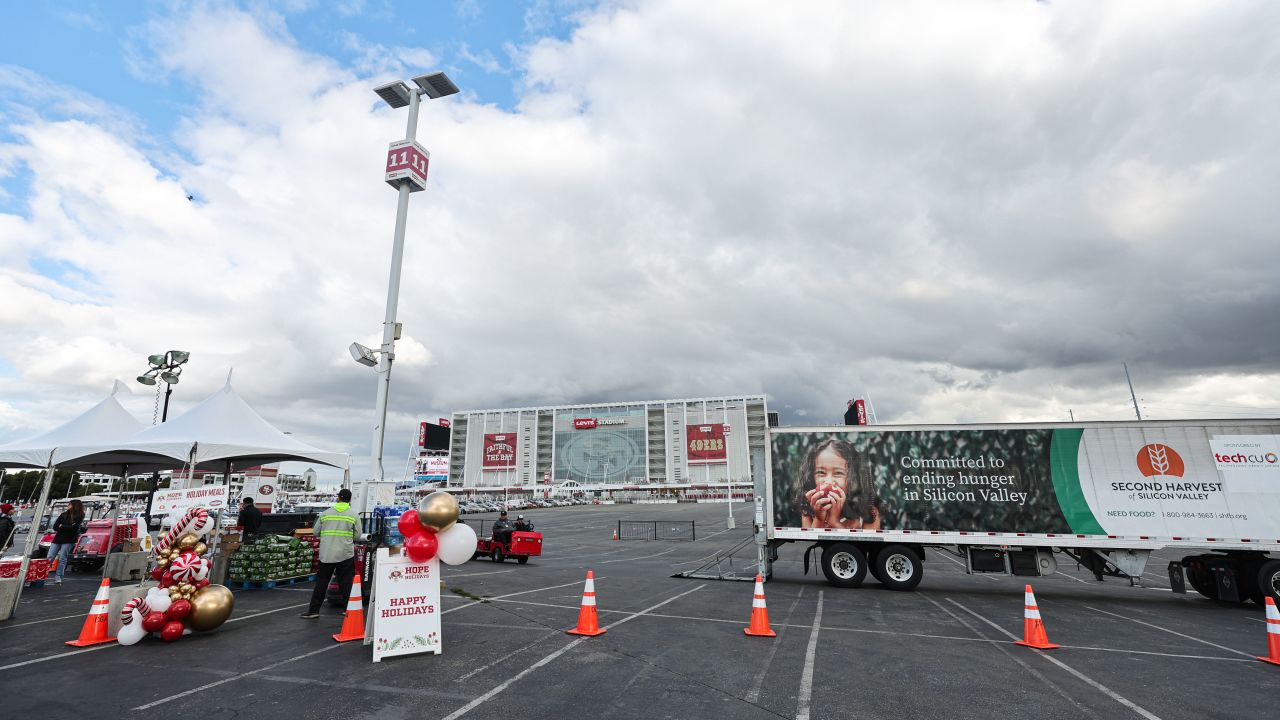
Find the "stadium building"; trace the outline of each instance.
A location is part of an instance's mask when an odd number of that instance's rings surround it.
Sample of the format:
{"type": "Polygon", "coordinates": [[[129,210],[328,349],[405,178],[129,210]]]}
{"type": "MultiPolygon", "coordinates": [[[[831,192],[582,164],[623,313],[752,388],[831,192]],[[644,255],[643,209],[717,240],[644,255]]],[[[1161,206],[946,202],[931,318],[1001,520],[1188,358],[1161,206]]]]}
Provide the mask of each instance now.
{"type": "Polygon", "coordinates": [[[668,495],[699,491],[726,492],[731,486],[749,495],[752,481],[751,452],[765,447],[769,417],[764,396],[739,396],[506,409],[462,411],[452,414],[448,487],[479,492],[508,492],[540,495],[601,495],[623,490],[668,495]]]}

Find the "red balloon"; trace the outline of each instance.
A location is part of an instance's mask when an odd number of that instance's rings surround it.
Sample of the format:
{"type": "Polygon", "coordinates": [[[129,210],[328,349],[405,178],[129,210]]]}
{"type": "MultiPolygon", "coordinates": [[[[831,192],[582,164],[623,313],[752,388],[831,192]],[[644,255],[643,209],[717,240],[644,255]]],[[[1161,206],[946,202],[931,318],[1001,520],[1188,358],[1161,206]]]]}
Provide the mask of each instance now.
{"type": "Polygon", "coordinates": [[[404,548],[409,557],[416,562],[426,562],[435,557],[438,549],[438,543],[437,534],[430,532],[421,532],[405,540],[404,548]]]}
{"type": "Polygon", "coordinates": [[[145,631],[150,632],[158,632],[162,630],[169,620],[164,612],[156,611],[152,611],[145,616],[142,620],[142,626],[145,631]]]}
{"type": "Polygon", "coordinates": [[[157,566],[151,571],[150,575],[152,579],[159,580],[163,577],[166,571],[166,568],[157,566]]]}
{"type": "Polygon", "coordinates": [[[167,642],[172,642],[178,640],[183,634],[184,626],[182,622],[176,621],[169,621],[163,627],[160,632],[161,639],[167,642]]]}
{"type": "Polygon", "coordinates": [[[176,583],[171,576],[167,573],[159,579],[159,587],[163,589],[171,586],[176,583]]]}
{"type": "Polygon", "coordinates": [[[416,509],[410,509],[401,515],[397,522],[397,526],[400,533],[407,539],[412,537],[426,530],[421,524],[419,515],[416,509]]]}
{"type": "Polygon", "coordinates": [[[207,586],[210,584],[210,580],[208,578],[197,581],[196,586],[198,588],[202,588],[207,586]]]}
{"type": "Polygon", "coordinates": [[[168,620],[173,621],[180,621],[189,616],[192,610],[192,605],[190,601],[184,599],[180,599],[172,602],[165,614],[168,620]]]}

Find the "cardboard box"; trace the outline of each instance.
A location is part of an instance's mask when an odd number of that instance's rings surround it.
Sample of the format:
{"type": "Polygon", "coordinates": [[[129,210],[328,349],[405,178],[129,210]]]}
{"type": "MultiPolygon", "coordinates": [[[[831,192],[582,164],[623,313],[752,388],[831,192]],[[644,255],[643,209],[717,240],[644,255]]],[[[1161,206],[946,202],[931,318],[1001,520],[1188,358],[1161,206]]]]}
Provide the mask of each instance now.
{"type": "Polygon", "coordinates": [[[230,541],[228,542],[223,542],[219,547],[219,554],[226,555],[230,555],[239,550],[242,545],[239,541],[230,541]]]}
{"type": "Polygon", "coordinates": [[[127,538],[123,543],[123,552],[129,553],[136,552],[140,552],[142,549],[141,545],[142,539],[139,537],[134,537],[132,538],[127,538]]]}
{"type": "Polygon", "coordinates": [[[293,535],[297,537],[309,536],[314,535],[314,528],[298,528],[293,531],[293,535]]]}

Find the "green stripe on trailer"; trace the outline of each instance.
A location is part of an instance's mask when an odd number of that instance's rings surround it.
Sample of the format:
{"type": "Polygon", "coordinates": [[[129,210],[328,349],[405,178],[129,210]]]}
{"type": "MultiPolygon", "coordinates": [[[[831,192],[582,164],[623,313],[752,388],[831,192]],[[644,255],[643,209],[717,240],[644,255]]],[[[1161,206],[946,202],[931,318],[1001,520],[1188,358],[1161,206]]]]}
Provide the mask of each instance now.
{"type": "Polygon", "coordinates": [[[1050,451],[1051,476],[1060,509],[1074,533],[1101,535],[1107,534],[1093,514],[1083,494],[1079,473],[1079,450],[1084,430],[1079,428],[1053,429],[1050,451]]]}

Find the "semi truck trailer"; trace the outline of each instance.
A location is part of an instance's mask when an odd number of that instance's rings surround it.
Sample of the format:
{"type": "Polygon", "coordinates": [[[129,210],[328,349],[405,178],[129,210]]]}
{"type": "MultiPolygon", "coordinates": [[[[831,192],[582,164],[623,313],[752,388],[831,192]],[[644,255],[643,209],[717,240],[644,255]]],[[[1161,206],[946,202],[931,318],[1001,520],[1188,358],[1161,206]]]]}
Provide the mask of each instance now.
{"type": "Polygon", "coordinates": [[[898,425],[770,428],[756,510],[762,569],[768,574],[782,544],[809,543],[804,555],[806,573],[814,556],[831,585],[857,587],[870,575],[890,590],[911,590],[922,581],[928,547],[952,553],[968,572],[1034,576],[1052,574],[1062,561],[1078,563],[1100,580],[1114,576],[1138,584],[1153,550],[1174,551],[1176,570],[1196,592],[1217,600],[1261,603],[1267,594],[1280,602],[1280,420],[1226,420],[958,425],[898,425]]]}

